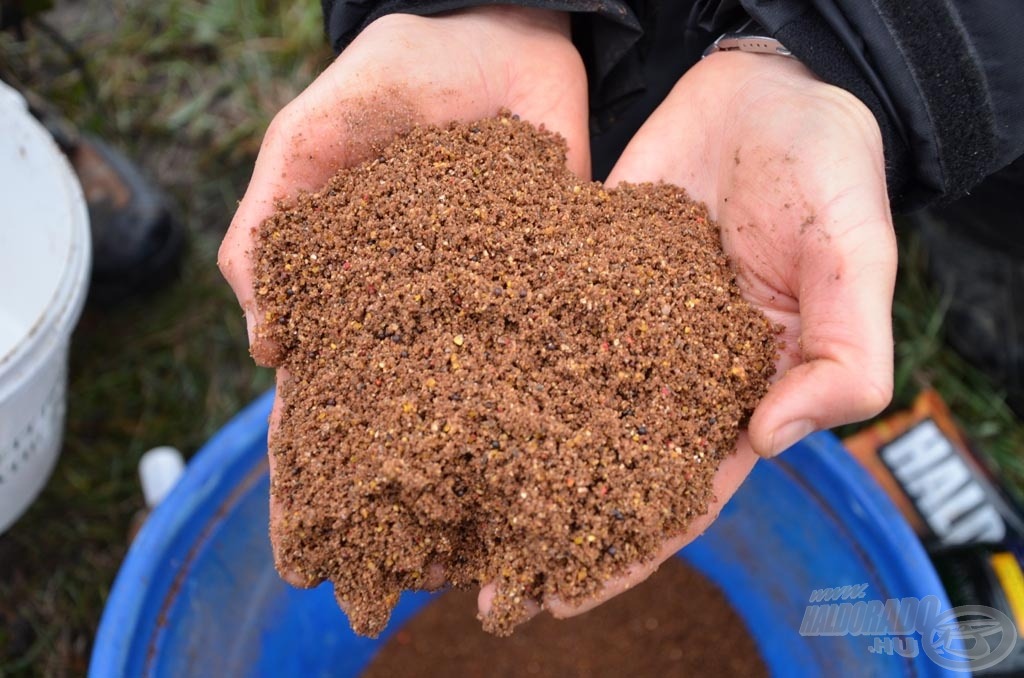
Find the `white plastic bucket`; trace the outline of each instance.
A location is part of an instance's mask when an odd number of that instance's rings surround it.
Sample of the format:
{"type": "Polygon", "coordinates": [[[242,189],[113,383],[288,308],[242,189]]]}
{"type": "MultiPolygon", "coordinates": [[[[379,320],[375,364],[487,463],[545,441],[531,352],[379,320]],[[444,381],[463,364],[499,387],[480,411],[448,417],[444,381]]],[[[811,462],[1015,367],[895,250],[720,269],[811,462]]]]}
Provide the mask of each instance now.
{"type": "Polygon", "coordinates": [[[71,333],[80,315],[87,292],[91,250],[87,211],[81,188],[67,160],[43,127],[29,114],[23,97],[0,81],[0,534],[8,528],[27,508],[45,485],[59,455],[63,437],[68,352],[71,333]]]}

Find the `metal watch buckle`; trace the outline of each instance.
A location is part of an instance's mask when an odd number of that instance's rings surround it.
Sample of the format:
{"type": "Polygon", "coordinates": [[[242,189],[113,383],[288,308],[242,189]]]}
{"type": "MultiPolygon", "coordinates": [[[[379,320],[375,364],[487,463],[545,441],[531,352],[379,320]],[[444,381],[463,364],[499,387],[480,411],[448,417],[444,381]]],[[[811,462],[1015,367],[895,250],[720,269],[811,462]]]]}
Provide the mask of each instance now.
{"type": "Polygon", "coordinates": [[[721,51],[738,51],[767,54],[773,54],[788,57],[793,57],[792,52],[776,39],[771,37],[759,35],[728,33],[721,36],[705,50],[703,57],[721,51]]]}

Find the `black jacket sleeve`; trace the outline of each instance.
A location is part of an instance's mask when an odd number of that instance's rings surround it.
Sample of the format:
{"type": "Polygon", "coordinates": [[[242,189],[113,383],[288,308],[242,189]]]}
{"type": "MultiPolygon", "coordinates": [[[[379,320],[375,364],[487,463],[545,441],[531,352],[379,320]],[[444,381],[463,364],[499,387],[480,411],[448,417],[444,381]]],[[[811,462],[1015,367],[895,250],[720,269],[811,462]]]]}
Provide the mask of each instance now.
{"type": "Polygon", "coordinates": [[[891,192],[898,207],[910,208],[940,199],[949,200],[959,197],[983,179],[1024,154],[1024,2],[1010,0],[740,0],[749,13],[821,77],[856,94],[874,111],[885,135],[891,192]]]}
{"type": "MultiPolygon", "coordinates": [[[[782,42],[818,76],[855,94],[875,115],[883,134],[890,196],[896,209],[909,209],[941,199],[958,198],[983,179],[1024,154],[1024,2],[1016,0],[692,0],[504,0],[511,3],[574,12],[573,36],[587,67],[591,97],[593,133],[627,138],[642,119],[638,109],[655,105],[670,83],[695,62],[706,45],[746,13],[782,42]],[[626,104],[639,98],[643,106],[626,104]]],[[[342,50],[368,22],[389,13],[404,12],[424,15],[494,2],[490,0],[323,0],[325,23],[334,49],[342,50]]]]}

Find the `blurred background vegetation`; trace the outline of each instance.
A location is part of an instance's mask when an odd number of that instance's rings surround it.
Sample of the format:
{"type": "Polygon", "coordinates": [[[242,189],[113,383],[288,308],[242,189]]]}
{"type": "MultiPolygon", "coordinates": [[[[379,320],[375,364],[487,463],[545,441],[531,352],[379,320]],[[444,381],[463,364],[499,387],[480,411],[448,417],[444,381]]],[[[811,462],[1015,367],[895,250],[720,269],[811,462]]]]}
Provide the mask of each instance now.
{"type": "MultiPolygon", "coordinates": [[[[264,130],[272,115],[306,86],[332,59],[323,39],[319,3],[236,0],[81,0],[61,2],[43,16],[45,24],[27,25],[23,35],[0,33],[0,73],[48,99],[74,123],[126,150],[172,197],[191,239],[181,279],[157,296],[112,310],[86,312],[73,340],[66,446],[50,484],[30,511],[0,541],[0,675],[84,675],[103,603],[128,544],[131,519],[144,506],[135,471],[139,456],[153,445],[173,444],[189,455],[244,404],[271,385],[271,374],[255,368],[247,356],[243,317],[215,267],[216,248],[247,181],[264,130]],[[75,51],[60,47],[62,39],[75,51]]],[[[923,385],[936,385],[975,442],[989,452],[1018,488],[1024,487],[1023,429],[990,383],[951,352],[942,341],[943,303],[923,283],[921,255],[912,234],[902,232],[903,264],[895,310],[897,333],[897,406],[906,406],[923,385]]]]}
{"type": "Polygon", "coordinates": [[[246,184],[264,130],[273,114],[305,87],[332,59],[324,41],[319,3],[260,0],[162,0],[81,0],[61,3],[42,16],[45,26],[28,23],[22,36],[0,32],[0,75],[42,95],[75,124],[123,149],[172,197],[177,217],[188,226],[190,245],[180,280],[155,296],[110,310],[87,309],[73,339],[65,448],[51,482],[29,512],[0,541],[0,675],[84,676],[103,602],[128,544],[131,517],[144,506],[135,471],[140,454],[156,444],[173,444],[189,455],[241,407],[272,384],[271,374],[255,368],[247,355],[244,320],[215,266],[216,249],[246,184]],[[47,26],[72,45],[85,64],[59,46],[47,26]]]}

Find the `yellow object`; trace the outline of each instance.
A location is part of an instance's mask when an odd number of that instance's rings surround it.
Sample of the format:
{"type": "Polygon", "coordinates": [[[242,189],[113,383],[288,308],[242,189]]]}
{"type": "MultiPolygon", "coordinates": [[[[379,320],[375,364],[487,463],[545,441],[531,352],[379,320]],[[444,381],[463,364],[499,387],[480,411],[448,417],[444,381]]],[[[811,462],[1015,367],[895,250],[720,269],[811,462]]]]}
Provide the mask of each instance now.
{"type": "Polygon", "coordinates": [[[1010,605],[1019,635],[1024,639],[1024,574],[1017,559],[1014,554],[1006,552],[994,553],[990,558],[990,562],[1001,583],[1010,605]]]}

